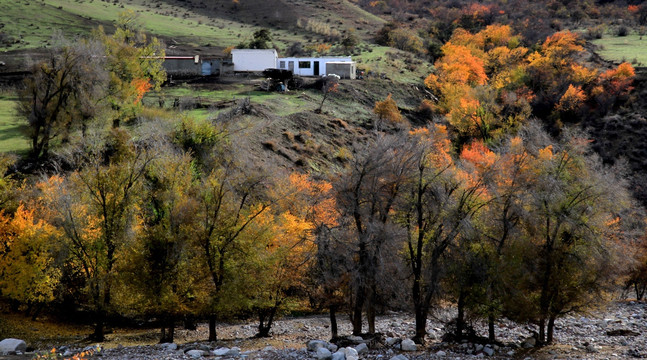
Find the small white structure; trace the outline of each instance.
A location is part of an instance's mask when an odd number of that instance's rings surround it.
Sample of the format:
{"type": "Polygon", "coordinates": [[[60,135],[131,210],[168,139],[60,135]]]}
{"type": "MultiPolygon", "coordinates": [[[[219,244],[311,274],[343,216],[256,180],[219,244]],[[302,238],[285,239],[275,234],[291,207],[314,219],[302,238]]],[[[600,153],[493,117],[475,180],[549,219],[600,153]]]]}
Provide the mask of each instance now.
{"type": "Polygon", "coordinates": [[[350,57],[311,57],[305,58],[290,57],[286,58],[279,58],[275,68],[293,71],[293,74],[303,76],[321,76],[334,73],[333,71],[328,70],[328,64],[337,63],[335,64],[344,63],[354,63],[350,57]]]}
{"type": "Polygon", "coordinates": [[[260,72],[269,68],[276,68],[278,55],[275,49],[234,49],[231,51],[232,61],[234,65],[234,72],[260,72]]]}

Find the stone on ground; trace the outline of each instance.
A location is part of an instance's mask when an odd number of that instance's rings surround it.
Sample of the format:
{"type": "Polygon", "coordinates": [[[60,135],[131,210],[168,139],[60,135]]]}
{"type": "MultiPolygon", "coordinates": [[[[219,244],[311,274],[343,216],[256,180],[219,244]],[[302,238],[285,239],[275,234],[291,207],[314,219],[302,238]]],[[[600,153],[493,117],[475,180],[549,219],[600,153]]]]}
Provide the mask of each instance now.
{"type": "Polygon", "coordinates": [[[415,351],[417,350],[417,346],[413,340],[409,339],[406,339],[402,341],[401,346],[401,350],[404,351],[415,351]]]}
{"type": "Polygon", "coordinates": [[[311,340],[307,343],[307,347],[308,351],[313,351],[313,352],[317,351],[318,348],[325,347],[323,348],[327,347],[327,342],[322,340],[311,340]]]}
{"type": "Polygon", "coordinates": [[[0,354],[13,354],[17,352],[25,352],[27,347],[25,341],[20,339],[8,338],[0,341],[0,354]]]}
{"type": "Polygon", "coordinates": [[[361,343],[355,347],[355,349],[359,355],[360,354],[366,353],[369,351],[368,347],[365,343],[361,343]]]}
{"type": "Polygon", "coordinates": [[[316,356],[318,360],[328,360],[332,359],[332,354],[328,349],[324,347],[321,347],[317,349],[316,356]]]}

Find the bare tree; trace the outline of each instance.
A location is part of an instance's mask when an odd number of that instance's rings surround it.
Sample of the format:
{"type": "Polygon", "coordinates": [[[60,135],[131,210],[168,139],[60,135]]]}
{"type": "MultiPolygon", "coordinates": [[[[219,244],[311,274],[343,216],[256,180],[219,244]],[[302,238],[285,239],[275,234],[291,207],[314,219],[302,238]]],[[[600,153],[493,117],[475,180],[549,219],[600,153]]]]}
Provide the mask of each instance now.
{"type": "Polygon", "coordinates": [[[61,38],[59,47],[52,50],[46,60],[37,64],[33,67],[31,76],[26,79],[24,88],[20,91],[19,114],[28,121],[31,144],[31,155],[33,159],[47,158],[53,140],[62,137],[66,139],[71,131],[80,127],[84,132],[88,120],[94,116],[99,102],[102,98],[107,85],[108,75],[103,66],[104,54],[102,46],[96,42],[78,39],[71,43],[61,38]]]}
{"type": "Polygon", "coordinates": [[[393,249],[398,247],[394,243],[402,239],[401,228],[391,220],[391,213],[406,183],[410,181],[411,171],[415,165],[415,158],[409,149],[405,136],[385,136],[379,138],[366,148],[357,151],[357,156],[334,185],[342,217],[349,219],[348,223],[350,240],[355,247],[356,258],[352,280],[352,312],[353,334],[360,334],[362,330],[362,311],[366,305],[369,333],[375,333],[375,306],[378,300],[378,293],[383,284],[378,283],[378,279],[386,279],[378,273],[392,266],[388,264],[395,259],[393,249]]]}
{"type": "Polygon", "coordinates": [[[399,220],[407,230],[406,253],[405,257],[412,279],[412,299],[414,307],[416,324],[416,334],[414,340],[422,344],[426,335],[426,321],[433,302],[441,293],[440,284],[445,274],[446,264],[443,263],[448,251],[457,245],[456,241],[473,216],[482,208],[483,204],[478,197],[483,190],[481,182],[468,184],[461,180],[457,166],[450,157],[446,132],[443,127],[435,127],[421,133],[410,141],[416,144],[415,155],[415,174],[406,189],[406,198],[400,204],[399,220]]]}

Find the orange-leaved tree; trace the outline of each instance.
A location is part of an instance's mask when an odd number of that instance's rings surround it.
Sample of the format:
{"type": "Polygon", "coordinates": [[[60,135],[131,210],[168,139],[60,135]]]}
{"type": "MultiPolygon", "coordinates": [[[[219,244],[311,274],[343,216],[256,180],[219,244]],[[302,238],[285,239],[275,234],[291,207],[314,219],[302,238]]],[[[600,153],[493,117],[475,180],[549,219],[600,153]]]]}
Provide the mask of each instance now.
{"type": "Polygon", "coordinates": [[[391,94],[388,94],[387,98],[382,101],[376,101],[373,110],[374,113],[377,114],[380,120],[386,120],[392,123],[400,123],[403,119],[395,101],[392,98],[391,94]]]}
{"type": "Polygon", "coordinates": [[[27,306],[27,314],[33,310],[31,315],[35,318],[44,305],[55,299],[55,291],[58,285],[62,274],[61,269],[62,264],[56,262],[61,250],[60,244],[57,240],[59,235],[58,229],[42,219],[38,219],[34,208],[29,208],[22,203],[12,215],[0,211],[0,294],[5,298],[27,306]]]}

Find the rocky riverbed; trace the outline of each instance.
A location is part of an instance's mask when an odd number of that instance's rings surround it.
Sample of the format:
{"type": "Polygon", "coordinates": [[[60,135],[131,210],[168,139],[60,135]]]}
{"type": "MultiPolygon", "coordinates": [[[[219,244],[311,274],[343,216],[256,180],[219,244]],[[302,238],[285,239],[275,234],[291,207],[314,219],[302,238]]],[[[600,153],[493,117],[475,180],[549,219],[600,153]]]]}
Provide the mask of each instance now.
{"type": "MultiPolygon", "coordinates": [[[[497,324],[498,344],[462,342],[457,344],[442,341],[446,323],[455,315],[452,309],[442,310],[427,322],[429,340],[426,345],[413,348],[407,340],[414,334],[414,320],[407,314],[393,313],[378,317],[377,329],[382,335],[380,339],[370,341],[352,337],[341,347],[326,342],[330,337],[329,320],[324,316],[313,316],[278,320],[273,327],[272,337],[263,339],[253,338],[257,328],[252,324],[218,325],[219,342],[198,341],[208,337],[206,325],[200,325],[196,331],[181,330],[177,331],[175,344],[161,344],[104,348],[90,356],[107,360],[118,359],[259,359],[331,359],[335,360],[382,359],[386,360],[495,358],[536,359],[612,359],[647,358],[647,303],[621,301],[610,304],[606,309],[586,315],[568,316],[556,322],[554,345],[534,349],[532,334],[537,329],[532,325],[502,321],[497,324]]],[[[57,344],[58,351],[70,357],[81,351],[93,349],[95,345],[88,347],[78,347],[68,344],[57,344]]],[[[344,318],[340,318],[339,333],[343,335],[351,333],[351,324],[344,318]]],[[[473,323],[474,329],[482,336],[488,332],[484,323],[473,323]]],[[[35,353],[25,353],[10,358],[32,358],[35,353]]]]}

